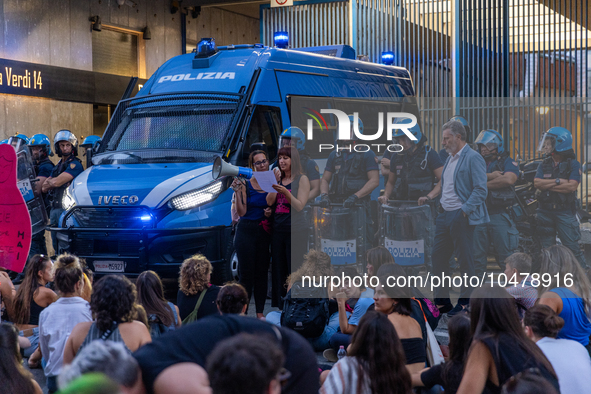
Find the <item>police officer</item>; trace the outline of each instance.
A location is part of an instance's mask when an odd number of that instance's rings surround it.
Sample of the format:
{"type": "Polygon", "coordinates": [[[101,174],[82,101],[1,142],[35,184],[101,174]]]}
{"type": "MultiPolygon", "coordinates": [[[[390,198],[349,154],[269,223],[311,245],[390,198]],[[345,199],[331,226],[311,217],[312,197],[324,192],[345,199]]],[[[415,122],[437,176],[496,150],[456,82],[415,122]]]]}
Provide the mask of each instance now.
{"type": "Polygon", "coordinates": [[[309,200],[314,200],[320,193],[320,179],[319,168],[316,162],[311,158],[309,154],[305,149],[305,136],[303,132],[299,127],[291,126],[285,130],[280,136],[279,141],[279,147],[290,146],[296,148],[300,156],[301,166],[305,174],[308,178],[310,182],[310,189],[309,200]]]}
{"type": "MultiPolygon", "coordinates": [[[[472,136],[471,129],[467,120],[463,117],[458,115],[454,115],[453,117],[448,120],[448,122],[451,121],[458,121],[463,124],[465,131],[466,129],[467,140],[466,140],[468,144],[472,149],[477,150],[477,148],[474,143],[472,145],[471,140],[472,136]]],[[[439,151],[439,155],[442,162],[445,163],[449,155],[445,149],[442,149],[439,151]]]]}
{"type": "MultiPolygon", "coordinates": [[[[62,201],[65,191],[75,177],[83,172],[83,165],[77,157],[77,149],[78,141],[74,134],[67,130],[61,130],[54,136],[54,148],[57,154],[61,159],[53,170],[51,176],[43,183],[42,190],[44,193],[51,192],[51,196],[50,227],[57,227],[60,215],[63,211],[62,206],[62,201]]],[[[57,239],[55,233],[52,233],[52,242],[55,253],[58,253],[57,239]]]]}
{"type": "Polygon", "coordinates": [[[378,198],[380,203],[385,204],[391,198],[398,200],[416,200],[420,206],[428,200],[432,200],[440,194],[440,187],[438,183],[434,188],[435,183],[441,179],[443,167],[442,161],[436,151],[426,144],[427,138],[422,133],[419,126],[415,125],[409,130],[416,140],[412,140],[400,130],[395,130],[393,137],[395,143],[401,146],[403,150],[392,155],[390,161],[390,169],[384,195],[378,198]]]}
{"type": "Polygon", "coordinates": [[[504,142],[502,136],[496,130],[482,130],[475,141],[479,152],[485,160],[487,171],[487,186],[488,192],[486,203],[491,222],[477,225],[474,232],[474,255],[476,275],[480,277],[486,270],[487,264],[487,256],[491,240],[494,247],[497,264],[504,270],[504,260],[517,249],[519,238],[519,233],[507,210],[515,201],[514,185],[518,178],[519,172],[518,164],[509,155],[504,149],[504,142]]]}
{"type": "MultiPolygon", "coordinates": [[[[374,152],[370,150],[363,152],[355,152],[355,136],[351,129],[350,140],[338,141],[338,150],[330,152],[320,184],[321,198],[321,206],[328,206],[329,202],[342,203],[345,208],[353,207],[358,201],[368,205],[370,195],[379,184],[379,178],[377,158],[374,152]]],[[[363,123],[359,119],[358,124],[359,133],[363,134],[363,123]]],[[[354,116],[349,116],[352,125],[354,121],[354,116]]]]}
{"type": "MultiPolygon", "coordinates": [[[[35,186],[36,192],[42,194],[45,207],[48,211],[48,215],[49,217],[50,202],[49,204],[47,193],[42,193],[43,184],[51,175],[55,166],[48,157],[53,155],[50,140],[45,134],[36,134],[31,137],[28,144],[30,148],[35,167],[35,172],[37,179],[35,186]]],[[[30,255],[39,254],[47,254],[47,250],[45,242],[45,232],[42,231],[33,236],[30,255]]]]}
{"type": "Polygon", "coordinates": [[[556,236],[560,238],[562,244],[571,250],[583,268],[588,268],[584,256],[578,244],[581,236],[579,224],[575,215],[576,211],[576,191],[581,180],[582,169],[581,164],[577,161],[572,145],[572,136],[568,129],[561,127],[552,127],[542,136],[538,150],[547,156],[539,166],[534,181],[534,185],[538,192],[537,198],[538,202],[536,231],[541,247],[545,248],[555,244],[556,236]]]}
{"type": "Polygon", "coordinates": [[[86,158],[86,168],[90,167],[92,163],[91,163],[89,159],[90,157],[88,153],[88,150],[94,148],[96,144],[97,144],[101,141],[101,137],[100,137],[96,135],[90,135],[84,139],[82,144],[79,145],[83,152],[83,156],[87,157],[86,158]]]}

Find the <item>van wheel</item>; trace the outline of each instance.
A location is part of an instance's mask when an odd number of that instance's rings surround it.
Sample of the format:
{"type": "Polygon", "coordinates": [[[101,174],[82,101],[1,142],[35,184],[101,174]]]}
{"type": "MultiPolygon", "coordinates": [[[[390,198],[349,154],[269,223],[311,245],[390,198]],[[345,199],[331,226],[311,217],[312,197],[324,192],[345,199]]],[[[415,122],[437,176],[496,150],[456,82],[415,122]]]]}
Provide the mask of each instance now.
{"type": "Polygon", "coordinates": [[[233,236],[229,241],[226,250],[224,263],[218,264],[212,274],[212,283],[218,285],[222,285],[227,282],[232,281],[238,281],[239,278],[238,273],[238,267],[239,263],[233,243],[233,236]]]}

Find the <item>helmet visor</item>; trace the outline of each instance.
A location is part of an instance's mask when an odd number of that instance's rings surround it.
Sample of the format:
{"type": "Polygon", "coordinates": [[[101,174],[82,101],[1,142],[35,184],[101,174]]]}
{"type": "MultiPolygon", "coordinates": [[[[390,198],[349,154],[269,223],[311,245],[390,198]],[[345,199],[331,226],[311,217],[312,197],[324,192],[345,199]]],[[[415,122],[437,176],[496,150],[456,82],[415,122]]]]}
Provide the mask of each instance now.
{"type": "Polygon", "coordinates": [[[493,133],[489,131],[481,131],[477,138],[475,142],[478,146],[480,150],[481,147],[485,147],[487,151],[491,152],[497,150],[497,152],[501,141],[498,136],[493,133]]]}
{"type": "Polygon", "coordinates": [[[24,149],[27,145],[27,141],[17,136],[13,136],[8,139],[8,144],[12,145],[17,153],[24,149]]]}
{"type": "Polygon", "coordinates": [[[553,134],[544,133],[540,139],[540,142],[538,148],[538,152],[540,152],[544,154],[548,154],[552,153],[555,149],[556,145],[556,138],[553,134]]]}
{"type": "Polygon", "coordinates": [[[279,146],[280,148],[284,147],[288,147],[295,146],[296,141],[291,139],[293,138],[292,137],[282,136],[280,136],[279,141],[279,146]]]}

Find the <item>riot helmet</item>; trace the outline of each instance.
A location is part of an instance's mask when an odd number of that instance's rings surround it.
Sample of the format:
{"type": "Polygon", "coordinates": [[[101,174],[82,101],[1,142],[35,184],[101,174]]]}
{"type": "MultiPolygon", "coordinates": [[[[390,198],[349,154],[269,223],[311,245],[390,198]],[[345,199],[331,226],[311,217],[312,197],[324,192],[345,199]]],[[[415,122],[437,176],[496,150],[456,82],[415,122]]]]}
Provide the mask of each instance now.
{"type": "Polygon", "coordinates": [[[16,152],[20,151],[28,144],[29,140],[29,139],[26,135],[22,134],[16,134],[16,135],[9,137],[7,143],[13,146],[16,152]]]}
{"type": "Polygon", "coordinates": [[[0,144],[7,144],[8,143],[8,139],[3,139],[5,140],[0,141],[0,144]]]}
{"type": "Polygon", "coordinates": [[[540,141],[538,148],[538,151],[546,155],[550,155],[554,152],[561,153],[574,149],[572,147],[572,136],[569,130],[563,127],[552,127],[545,133],[541,136],[540,141]]]}
{"type": "Polygon", "coordinates": [[[304,150],[305,146],[305,136],[302,130],[296,126],[292,126],[283,131],[284,132],[280,135],[279,142],[279,147],[281,148],[285,146],[293,146],[299,151],[304,150]]]}
{"type": "Polygon", "coordinates": [[[455,115],[448,120],[449,121],[457,121],[461,123],[464,127],[466,131],[466,142],[470,142],[471,136],[471,128],[467,120],[463,117],[458,115],[455,115]]]}
{"type": "Polygon", "coordinates": [[[53,156],[53,153],[51,149],[51,143],[49,137],[48,137],[44,134],[39,133],[41,134],[36,134],[31,137],[28,144],[31,148],[36,147],[41,147],[43,153],[47,156],[53,156]]]}
{"type": "Polygon", "coordinates": [[[488,129],[480,132],[475,142],[477,145],[479,151],[482,155],[481,148],[484,145],[489,152],[489,154],[485,156],[483,154],[484,159],[489,159],[504,152],[504,145],[502,135],[496,131],[492,129],[488,129]]]}
{"type": "MultiPolygon", "coordinates": [[[[415,140],[411,140],[415,145],[419,144],[423,138],[423,135],[417,121],[417,123],[409,129],[410,133],[417,139],[415,140]]],[[[392,138],[395,139],[403,137],[409,137],[400,129],[395,129],[392,135],[392,138]]],[[[409,118],[399,118],[394,120],[396,124],[408,124],[413,121],[409,118]]]]}
{"type": "Polygon", "coordinates": [[[100,137],[96,135],[90,135],[84,139],[82,144],[80,144],[80,147],[85,148],[83,149],[93,148],[98,141],[101,141],[101,137],[100,137]]]}
{"type": "Polygon", "coordinates": [[[76,137],[73,133],[68,130],[63,129],[59,131],[54,138],[54,148],[58,156],[62,158],[62,153],[59,146],[59,142],[63,141],[71,143],[72,147],[72,154],[77,157],[77,151],[78,141],[76,137]]]}

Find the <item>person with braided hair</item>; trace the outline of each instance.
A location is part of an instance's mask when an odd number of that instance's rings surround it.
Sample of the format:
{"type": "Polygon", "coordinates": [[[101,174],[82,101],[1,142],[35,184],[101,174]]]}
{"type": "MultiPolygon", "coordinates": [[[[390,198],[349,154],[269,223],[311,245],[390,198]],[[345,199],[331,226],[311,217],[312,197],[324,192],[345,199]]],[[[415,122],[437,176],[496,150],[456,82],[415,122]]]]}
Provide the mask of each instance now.
{"type": "Polygon", "coordinates": [[[135,320],[136,302],[136,289],[134,284],[124,276],[114,275],[107,275],[100,279],[94,286],[90,306],[95,321],[81,323],[75,326],[64,349],[64,364],[69,364],[80,350],[93,340],[109,340],[123,343],[129,351],[133,352],[147,343],[151,342],[150,332],[144,323],[135,320]]]}

